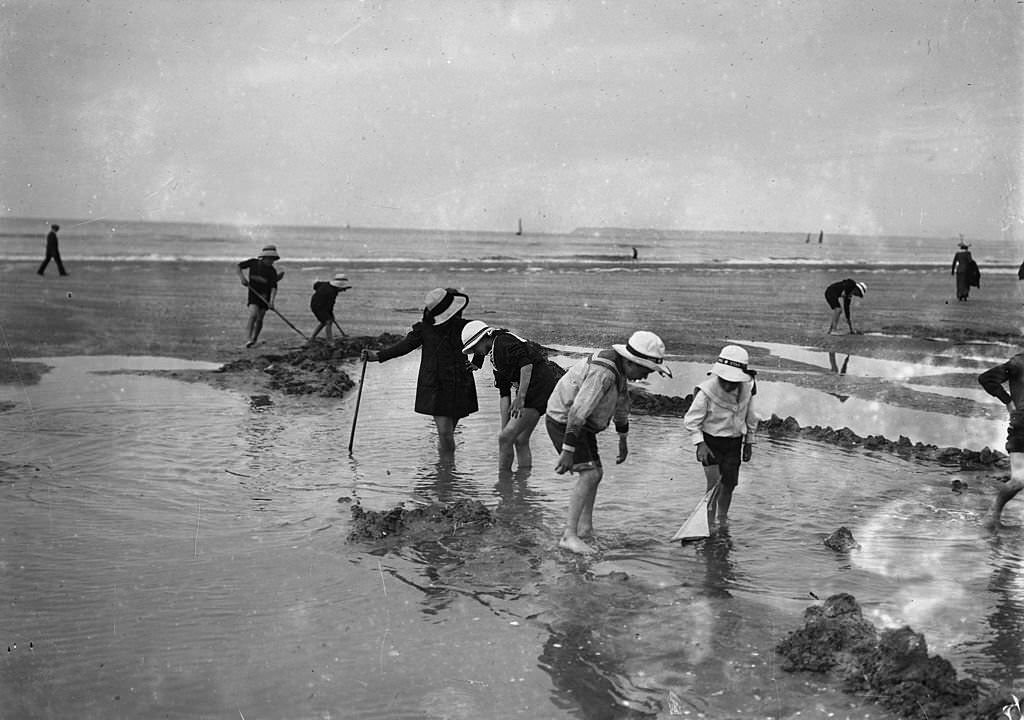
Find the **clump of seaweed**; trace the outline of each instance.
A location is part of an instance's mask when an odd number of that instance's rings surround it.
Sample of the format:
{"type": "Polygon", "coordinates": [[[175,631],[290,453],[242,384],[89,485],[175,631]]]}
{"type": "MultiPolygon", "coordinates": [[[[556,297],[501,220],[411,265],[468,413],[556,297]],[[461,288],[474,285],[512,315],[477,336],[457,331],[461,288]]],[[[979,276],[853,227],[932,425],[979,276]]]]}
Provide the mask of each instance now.
{"type": "Polygon", "coordinates": [[[464,527],[484,528],[493,525],[494,518],[490,510],[479,500],[462,499],[451,503],[432,503],[408,509],[400,505],[385,511],[366,510],[357,503],[350,508],[353,525],[348,537],[349,541],[377,540],[399,536],[411,530],[428,530],[435,535],[452,535],[464,527]]]}

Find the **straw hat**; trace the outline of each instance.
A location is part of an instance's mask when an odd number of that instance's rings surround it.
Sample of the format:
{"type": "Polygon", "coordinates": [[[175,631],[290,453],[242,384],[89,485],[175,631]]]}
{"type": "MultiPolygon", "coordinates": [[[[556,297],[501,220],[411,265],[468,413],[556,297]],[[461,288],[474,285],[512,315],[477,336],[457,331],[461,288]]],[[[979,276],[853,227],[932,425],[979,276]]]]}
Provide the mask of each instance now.
{"type": "Polygon", "coordinates": [[[736,382],[746,382],[752,380],[752,376],[748,370],[749,356],[745,349],[736,345],[728,345],[722,349],[710,372],[725,381],[736,382]]]}
{"type": "Polygon", "coordinates": [[[483,322],[478,320],[468,321],[462,331],[461,338],[463,343],[462,352],[465,354],[472,354],[473,350],[477,344],[493,330],[490,326],[483,322]]]}
{"type": "Polygon", "coordinates": [[[348,280],[344,273],[336,273],[332,280],[329,281],[329,284],[337,288],[342,289],[347,289],[352,286],[348,285],[348,280]]]}
{"type": "Polygon", "coordinates": [[[445,323],[465,308],[468,304],[469,300],[468,296],[452,288],[436,288],[427,293],[425,300],[425,307],[424,320],[427,324],[440,325],[445,323]]]}
{"type": "Polygon", "coordinates": [[[276,245],[268,245],[263,247],[259,255],[260,258],[266,257],[269,258],[279,259],[279,255],[276,248],[276,245]]]}
{"type": "Polygon", "coordinates": [[[856,287],[859,292],[860,297],[865,297],[866,293],[866,284],[862,282],[855,282],[856,287]]]}
{"type": "Polygon", "coordinates": [[[663,364],[665,352],[665,345],[658,335],[648,331],[636,331],[630,337],[627,344],[613,344],[612,348],[621,356],[637,364],[670,377],[672,376],[671,370],[663,364]]]}

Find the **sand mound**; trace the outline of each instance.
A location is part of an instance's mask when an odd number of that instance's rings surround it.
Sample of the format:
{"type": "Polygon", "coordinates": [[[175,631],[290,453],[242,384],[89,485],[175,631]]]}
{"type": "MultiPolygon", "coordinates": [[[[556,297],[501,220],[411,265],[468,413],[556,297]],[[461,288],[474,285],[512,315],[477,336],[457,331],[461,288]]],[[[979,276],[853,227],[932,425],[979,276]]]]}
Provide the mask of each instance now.
{"type": "MultiPolygon", "coordinates": [[[[783,656],[783,669],[791,672],[804,671],[835,674],[846,692],[859,695],[865,694],[902,717],[941,720],[998,717],[1006,701],[984,692],[974,680],[958,679],[954,666],[939,656],[929,656],[925,638],[908,627],[879,631],[863,617],[860,606],[851,595],[843,593],[829,597],[823,604],[809,607],[804,614],[804,626],[793,632],[776,646],[776,652],[783,656]]],[[[1009,693],[999,693],[1007,699],[1009,693]]]]}

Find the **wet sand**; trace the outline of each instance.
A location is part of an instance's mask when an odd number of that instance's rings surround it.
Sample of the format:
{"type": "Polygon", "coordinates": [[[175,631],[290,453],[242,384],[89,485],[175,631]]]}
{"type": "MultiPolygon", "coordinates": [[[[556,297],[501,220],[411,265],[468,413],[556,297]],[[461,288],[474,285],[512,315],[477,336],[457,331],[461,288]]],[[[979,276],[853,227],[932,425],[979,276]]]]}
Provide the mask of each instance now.
{"type": "MultiPolygon", "coordinates": [[[[952,276],[944,269],[810,268],[704,266],[700,267],[556,265],[534,267],[466,263],[422,266],[354,266],[346,269],[354,289],[339,297],[336,316],[349,334],[403,333],[418,318],[424,292],[435,286],[458,286],[472,297],[466,316],[513,329],[543,343],[592,346],[620,341],[637,328],[658,331],[672,354],[696,360],[712,357],[727,339],[785,343],[882,358],[907,359],[961,339],[1016,342],[1024,323],[1014,275],[991,275],[965,304],[955,301],[952,276]],[[826,284],[848,276],[867,282],[868,298],[853,305],[854,323],[868,335],[825,335],[830,315],[822,294],[826,284]]],[[[68,278],[36,276],[32,263],[9,263],[0,269],[4,288],[3,339],[6,358],[73,354],[147,354],[223,362],[245,356],[245,292],[231,266],[211,263],[114,263],[76,264],[70,261],[68,278]]],[[[317,325],[308,307],[313,280],[328,276],[334,268],[282,265],[286,273],[279,292],[277,309],[307,335],[317,325]]],[[[304,339],[270,312],[257,351],[293,347],[304,339]]]]}

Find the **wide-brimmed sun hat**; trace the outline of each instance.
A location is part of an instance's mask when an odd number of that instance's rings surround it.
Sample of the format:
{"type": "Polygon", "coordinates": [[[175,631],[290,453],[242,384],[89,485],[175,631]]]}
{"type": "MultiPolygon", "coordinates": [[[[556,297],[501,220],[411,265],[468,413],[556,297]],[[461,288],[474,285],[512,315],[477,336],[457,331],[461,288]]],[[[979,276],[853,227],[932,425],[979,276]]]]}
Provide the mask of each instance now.
{"type": "Polygon", "coordinates": [[[337,288],[344,289],[351,287],[348,283],[348,280],[344,273],[336,273],[334,277],[329,281],[329,284],[337,288]]]}
{"type": "Polygon", "coordinates": [[[270,258],[279,259],[280,257],[277,250],[276,245],[268,245],[263,247],[259,255],[260,258],[266,257],[270,258]]]}
{"type": "Polygon", "coordinates": [[[753,376],[748,369],[749,358],[748,353],[744,348],[736,345],[728,345],[721,350],[718,357],[712,367],[711,373],[726,381],[735,382],[744,382],[752,380],[753,376]]]}
{"type": "Polygon", "coordinates": [[[859,291],[860,297],[865,297],[866,293],[866,284],[862,282],[855,282],[856,287],[859,291]]]}
{"type": "Polygon", "coordinates": [[[461,338],[463,343],[462,352],[465,354],[472,354],[473,350],[478,343],[493,330],[492,328],[482,321],[476,320],[468,322],[462,330],[461,338]]]}
{"type": "Polygon", "coordinates": [[[626,344],[613,344],[612,348],[621,356],[637,364],[670,377],[672,376],[671,370],[664,365],[665,345],[659,336],[652,332],[646,331],[636,331],[630,337],[626,344]]]}
{"type": "Polygon", "coordinates": [[[961,249],[967,249],[971,246],[969,244],[962,240],[960,240],[957,246],[961,249]]]}
{"type": "Polygon", "coordinates": [[[444,324],[467,306],[469,301],[468,296],[452,288],[435,288],[426,294],[424,320],[427,324],[438,325],[444,324]]]}

